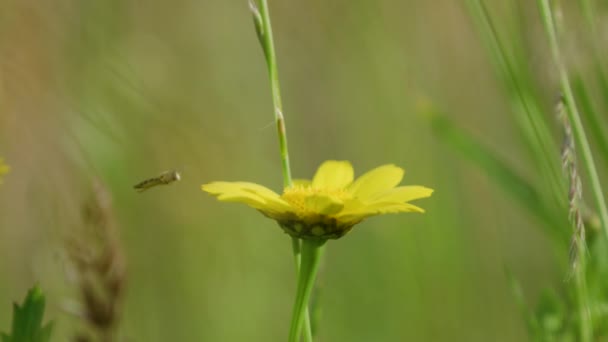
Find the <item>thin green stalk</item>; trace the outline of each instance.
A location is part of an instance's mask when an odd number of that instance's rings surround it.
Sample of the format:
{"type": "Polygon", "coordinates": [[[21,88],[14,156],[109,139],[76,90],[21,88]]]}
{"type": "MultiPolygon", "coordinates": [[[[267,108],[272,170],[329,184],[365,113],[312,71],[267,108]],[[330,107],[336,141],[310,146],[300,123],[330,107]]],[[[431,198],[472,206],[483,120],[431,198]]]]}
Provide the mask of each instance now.
{"type": "Polygon", "coordinates": [[[261,18],[262,35],[260,37],[266,58],[271,86],[275,118],[277,129],[281,158],[284,183],[285,188],[291,186],[292,182],[289,159],[286,130],[281,98],[276,55],[274,46],[272,29],[271,24],[267,0],[261,0],[259,14],[261,18]]]}
{"type": "Polygon", "coordinates": [[[578,302],[579,315],[580,323],[579,327],[580,331],[580,340],[584,342],[591,341],[593,340],[593,326],[592,324],[588,290],[586,280],[586,259],[587,257],[585,247],[585,243],[580,237],[575,237],[578,251],[580,250],[575,271],[576,294],[578,302]]]}
{"type": "Polygon", "coordinates": [[[551,7],[548,0],[537,0],[541,14],[549,40],[549,44],[552,52],[553,58],[559,73],[561,86],[566,102],[568,110],[566,111],[571,125],[576,144],[580,150],[582,159],[584,165],[588,176],[600,219],[602,230],[606,239],[608,240],[608,211],[603,193],[601,184],[590,147],[573,94],[567,72],[562,60],[560,51],[551,7]]]}
{"type": "Polygon", "coordinates": [[[587,127],[590,129],[592,138],[596,141],[599,152],[604,156],[608,156],[608,131],[603,127],[602,118],[595,109],[585,86],[584,80],[580,76],[571,79],[572,86],[575,96],[578,100],[582,111],[585,115],[585,119],[587,119],[588,125],[587,127]]]}
{"type": "MultiPolygon", "coordinates": [[[[302,245],[299,239],[292,237],[292,248],[294,256],[296,268],[296,275],[299,277],[301,269],[302,249],[302,245]]],[[[309,310],[306,305],[304,315],[304,340],[307,342],[312,342],[313,340],[311,320],[309,310]]]]}
{"type": "Polygon", "coordinates": [[[561,153],[562,167],[564,175],[568,182],[569,187],[568,198],[569,217],[571,222],[572,230],[572,240],[570,248],[570,261],[575,281],[575,293],[577,300],[579,323],[579,330],[580,340],[585,342],[591,340],[593,336],[593,328],[590,311],[589,297],[586,279],[586,272],[587,264],[586,259],[587,255],[585,227],[581,208],[582,200],[582,187],[579,175],[575,142],[572,132],[572,126],[566,114],[567,110],[564,105],[564,100],[561,96],[556,108],[557,118],[561,125],[563,133],[563,139],[561,153]]]}
{"type": "MultiPolygon", "coordinates": [[[[257,34],[264,53],[267,65],[271,87],[275,118],[279,142],[284,188],[292,186],[292,179],[289,158],[286,128],[281,97],[277,63],[269,11],[267,0],[261,0],[259,10],[256,4],[255,0],[249,0],[250,9],[252,13],[257,34]]],[[[300,275],[301,243],[298,238],[292,237],[292,249],[296,266],[296,274],[300,275]]],[[[305,341],[312,342],[312,333],[308,308],[305,307],[303,319],[305,327],[304,334],[305,341]]]]}
{"type": "Polygon", "coordinates": [[[304,324],[309,300],[313,289],[317,273],[324,248],[323,247],[325,241],[311,240],[302,240],[301,267],[298,276],[298,287],[294,306],[293,310],[291,326],[289,336],[289,342],[298,342],[301,335],[302,328],[304,324]]]}

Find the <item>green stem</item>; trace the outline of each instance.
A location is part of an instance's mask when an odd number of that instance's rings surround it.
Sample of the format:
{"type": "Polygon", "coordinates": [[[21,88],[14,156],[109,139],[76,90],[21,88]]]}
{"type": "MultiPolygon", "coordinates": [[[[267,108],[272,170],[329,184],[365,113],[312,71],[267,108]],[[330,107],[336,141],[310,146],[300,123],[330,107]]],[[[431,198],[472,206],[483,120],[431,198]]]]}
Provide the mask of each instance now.
{"type": "MultiPolygon", "coordinates": [[[[283,110],[275,49],[268,5],[267,0],[261,0],[259,11],[258,9],[255,0],[249,0],[252,13],[257,34],[265,56],[270,80],[276,125],[279,142],[283,179],[283,184],[285,188],[292,186],[292,181],[289,158],[285,120],[283,114],[283,110]]],[[[296,274],[300,274],[301,243],[298,238],[292,237],[292,248],[296,266],[296,274]]],[[[306,342],[312,342],[312,333],[308,308],[306,307],[304,311],[304,317],[303,321],[305,326],[304,337],[306,342]]]]}
{"type": "Polygon", "coordinates": [[[577,145],[580,149],[583,162],[590,182],[591,188],[596,204],[604,236],[608,241],[608,211],[603,193],[601,184],[590,147],[573,94],[567,72],[562,60],[558,42],[554,20],[549,0],[538,0],[538,3],[548,37],[554,61],[558,69],[562,91],[566,100],[567,110],[567,114],[572,126],[573,134],[577,145]]]}
{"type": "Polygon", "coordinates": [[[295,303],[293,310],[292,319],[289,337],[289,342],[298,342],[301,335],[301,331],[305,321],[309,299],[314,285],[322,254],[325,241],[309,240],[302,240],[301,267],[298,276],[298,285],[295,303]]]}
{"type": "Polygon", "coordinates": [[[587,252],[584,241],[581,238],[581,236],[575,236],[576,242],[579,252],[577,266],[575,270],[576,294],[578,300],[580,325],[579,327],[580,331],[580,340],[584,342],[592,341],[593,337],[593,327],[591,319],[591,315],[589,301],[589,297],[585,275],[586,273],[586,262],[587,252]]]}
{"type": "MultiPolygon", "coordinates": [[[[299,277],[300,273],[301,257],[302,256],[301,249],[302,245],[299,239],[292,237],[292,248],[294,256],[296,268],[296,273],[299,277]]],[[[310,316],[308,306],[306,306],[304,314],[304,340],[307,342],[312,342],[313,340],[312,330],[310,316]]]]}
{"type": "Polygon", "coordinates": [[[292,183],[287,142],[285,122],[283,114],[282,104],[276,56],[273,39],[273,35],[272,30],[267,0],[261,0],[260,5],[260,10],[262,33],[260,38],[265,53],[271,86],[275,118],[279,142],[284,183],[284,187],[289,187],[292,183]]]}

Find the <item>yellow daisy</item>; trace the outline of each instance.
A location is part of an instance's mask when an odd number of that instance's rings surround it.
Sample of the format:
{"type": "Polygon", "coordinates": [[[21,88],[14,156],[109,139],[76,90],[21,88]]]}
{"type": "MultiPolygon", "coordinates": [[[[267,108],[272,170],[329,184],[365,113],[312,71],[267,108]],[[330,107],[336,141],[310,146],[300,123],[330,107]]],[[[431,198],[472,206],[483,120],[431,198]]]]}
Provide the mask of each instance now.
{"type": "Polygon", "coordinates": [[[404,176],[404,170],[392,164],[380,166],[364,174],[355,180],[352,165],[347,161],[326,161],[318,169],[312,180],[295,180],[292,186],[285,188],[281,195],[261,185],[247,182],[213,182],[202,186],[202,190],[216,196],[220,201],[244,203],[256,209],[266,216],[277,221],[284,231],[292,236],[304,239],[336,239],[342,237],[356,224],[371,216],[390,213],[409,212],[424,212],[424,210],[407,202],[431,196],[433,190],[422,186],[398,186],[404,176]]]}
{"type": "Polygon", "coordinates": [[[6,174],[10,171],[10,167],[4,163],[4,161],[1,157],[0,160],[0,183],[1,185],[3,181],[2,176],[6,174]]]}

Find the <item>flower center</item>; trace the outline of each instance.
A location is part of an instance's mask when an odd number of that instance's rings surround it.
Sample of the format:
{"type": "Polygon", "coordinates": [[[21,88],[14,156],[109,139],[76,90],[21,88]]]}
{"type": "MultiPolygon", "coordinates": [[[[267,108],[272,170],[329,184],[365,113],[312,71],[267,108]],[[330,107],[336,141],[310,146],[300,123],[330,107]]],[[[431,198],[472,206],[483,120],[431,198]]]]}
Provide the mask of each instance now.
{"type": "Polygon", "coordinates": [[[278,220],[280,225],[286,233],[292,236],[304,239],[315,239],[319,240],[336,239],[342,236],[348,232],[356,222],[342,222],[331,215],[327,215],[319,212],[318,202],[313,201],[311,205],[311,198],[316,196],[330,198],[336,202],[346,203],[353,199],[353,194],[343,189],[338,189],[315,187],[308,185],[295,185],[285,189],[281,197],[292,206],[295,210],[296,217],[287,218],[284,220],[278,220]]]}
{"type": "Polygon", "coordinates": [[[285,189],[281,197],[287,202],[295,208],[302,214],[314,214],[314,211],[306,205],[306,198],[316,195],[321,195],[333,198],[342,202],[346,201],[353,198],[352,194],[342,189],[319,188],[307,185],[295,185],[285,189]]]}

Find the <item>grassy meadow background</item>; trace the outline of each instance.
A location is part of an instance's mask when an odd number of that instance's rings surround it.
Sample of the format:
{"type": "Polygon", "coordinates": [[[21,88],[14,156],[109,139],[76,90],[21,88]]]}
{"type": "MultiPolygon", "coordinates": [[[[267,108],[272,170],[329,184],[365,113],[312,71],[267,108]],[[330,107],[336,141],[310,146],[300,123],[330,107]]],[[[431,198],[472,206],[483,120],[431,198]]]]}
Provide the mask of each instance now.
{"type": "MultiPolygon", "coordinates": [[[[84,323],[66,312],[64,303],[80,299],[66,262],[65,240],[87,238],[80,213],[96,178],[102,181],[113,198],[113,211],[128,264],[126,289],[119,329],[126,341],[282,341],[287,335],[296,285],[290,240],[276,224],[244,206],[222,204],[200,190],[200,184],[216,180],[249,180],[279,191],[283,184],[266,67],[246,1],[143,1],[139,0],[69,1],[3,0],[0,13],[0,154],[12,168],[0,188],[0,332],[10,327],[12,301],[20,300],[31,285],[38,281],[48,298],[46,317],[56,320],[55,340],[67,340],[84,323]],[[132,185],[168,169],[180,169],[183,181],[138,194],[132,185]]],[[[351,160],[358,174],[387,162],[406,168],[405,184],[420,184],[436,189],[434,196],[419,203],[428,213],[378,217],[363,222],[343,239],[329,242],[318,283],[321,310],[318,328],[319,341],[521,341],[527,338],[526,327],[504,269],[508,269],[521,285],[526,301],[533,307],[546,289],[564,293],[566,259],[556,254],[537,217],[514,200],[487,175],[434,133],[429,117],[419,109],[432,103],[453,123],[533,183],[543,178],[527,151],[506,94],[463,1],[446,0],[310,1],[270,1],[294,178],[309,178],[324,159],[351,160]]],[[[560,136],[552,111],[559,86],[535,2],[519,1],[520,9],[498,0],[485,1],[507,43],[515,22],[526,28],[518,44],[526,47],[528,67],[556,142],[560,136]]],[[[574,3],[564,2],[563,17],[568,26],[567,61],[584,75],[592,74],[583,12],[574,3]]],[[[606,9],[599,6],[595,15],[605,19],[606,9]]],[[[599,163],[604,182],[606,165],[599,163]]]]}

